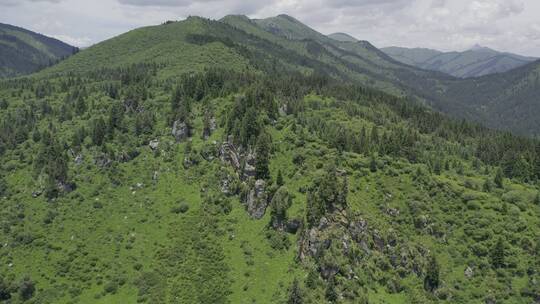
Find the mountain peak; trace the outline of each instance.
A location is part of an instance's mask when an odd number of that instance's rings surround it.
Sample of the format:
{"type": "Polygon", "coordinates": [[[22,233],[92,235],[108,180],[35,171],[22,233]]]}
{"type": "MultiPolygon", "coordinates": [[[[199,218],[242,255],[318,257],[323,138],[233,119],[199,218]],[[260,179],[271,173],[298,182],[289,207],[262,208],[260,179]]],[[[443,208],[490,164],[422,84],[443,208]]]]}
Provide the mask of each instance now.
{"type": "Polygon", "coordinates": [[[476,44],[473,46],[468,50],[473,51],[493,51],[493,50],[487,47],[485,47],[479,44],[476,44]]]}

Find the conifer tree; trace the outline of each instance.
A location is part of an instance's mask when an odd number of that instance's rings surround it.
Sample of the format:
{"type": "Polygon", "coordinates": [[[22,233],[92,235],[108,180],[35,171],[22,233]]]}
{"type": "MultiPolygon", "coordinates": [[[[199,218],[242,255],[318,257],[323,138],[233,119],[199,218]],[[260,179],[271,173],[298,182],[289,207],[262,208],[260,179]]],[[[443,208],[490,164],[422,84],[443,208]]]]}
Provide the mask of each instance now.
{"type": "Polygon", "coordinates": [[[91,135],[93,144],[97,146],[101,146],[103,144],[106,132],[106,126],[104,121],[102,117],[97,118],[92,121],[91,135]]]}
{"type": "Polygon", "coordinates": [[[494,245],[492,249],[490,254],[492,266],[494,268],[500,268],[504,267],[505,263],[505,252],[504,243],[502,237],[499,237],[497,241],[494,245]]]}
{"type": "Polygon", "coordinates": [[[258,138],[256,146],[255,173],[257,179],[268,179],[270,176],[269,165],[269,161],[271,145],[271,139],[269,135],[265,132],[261,132],[258,138]]]}
{"type": "Polygon", "coordinates": [[[374,155],[372,155],[370,159],[370,163],[369,168],[370,166],[370,171],[373,173],[377,172],[378,168],[377,167],[377,163],[374,155]]]}
{"type": "Polygon", "coordinates": [[[499,167],[496,172],[496,174],[494,178],[494,182],[497,187],[499,188],[503,188],[503,172],[501,168],[499,167]]]}
{"type": "Polygon", "coordinates": [[[282,186],[284,185],[284,182],[281,169],[278,169],[278,173],[276,179],[276,184],[281,187],[282,186]]]}
{"type": "Polygon", "coordinates": [[[303,298],[303,293],[299,284],[298,280],[295,278],[291,287],[289,291],[289,296],[287,302],[287,304],[300,304],[304,303],[303,298]]]}
{"type": "Polygon", "coordinates": [[[439,265],[435,257],[436,256],[431,255],[429,259],[427,267],[427,272],[424,281],[424,290],[432,292],[439,287],[440,281],[439,276],[440,268],[439,270],[439,265]]]}

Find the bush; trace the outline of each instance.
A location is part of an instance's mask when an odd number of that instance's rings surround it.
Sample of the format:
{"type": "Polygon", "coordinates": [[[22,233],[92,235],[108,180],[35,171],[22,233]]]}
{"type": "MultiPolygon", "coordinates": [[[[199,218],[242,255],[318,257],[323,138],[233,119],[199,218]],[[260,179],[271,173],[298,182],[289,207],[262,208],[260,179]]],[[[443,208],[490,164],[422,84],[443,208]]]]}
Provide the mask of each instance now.
{"type": "Polygon", "coordinates": [[[111,281],[104,285],[104,292],[107,293],[113,294],[117,292],[118,288],[118,284],[116,282],[112,281],[111,281]]]}
{"type": "Polygon", "coordinates": [[[266,236],[269,242],[271,247],[275,250],[286,250],[290,247],[291,243],[286,233],[280,231],[276,231],[272,229],[270,229],[266,231],[266,236]]]}
{"type": "Polygon", "coordinates": [[[182,214],[187,212],[189,210],[189,206],[186,202],[182,202],[177,206],[172,208],[171,212],[178,214],[182,213],[182,214]]]}

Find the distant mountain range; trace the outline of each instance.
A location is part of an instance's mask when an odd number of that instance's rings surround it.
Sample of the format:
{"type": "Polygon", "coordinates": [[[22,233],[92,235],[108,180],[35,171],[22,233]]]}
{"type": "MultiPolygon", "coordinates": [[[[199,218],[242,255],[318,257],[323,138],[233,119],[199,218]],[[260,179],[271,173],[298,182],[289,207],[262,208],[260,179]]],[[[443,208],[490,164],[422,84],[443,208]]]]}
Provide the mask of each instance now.
{"type": "Polygon", "coordinates": [[[475,77],[504,72],[523,66],[538,59],[538,58],[527,57],[509,53],[495,51],[495,50],[477,45],[469,50],[462,52],[443,52],[435,50],[423,48],[410,48],[394,47],[382,48],[381,50],[396,60],[406,64],[424,69],[446,73],[461,78],[475,77]]]}
{"type": "Polygon", "coordinates": [[[54,63],[75,53],[77,48],[55,39],[15,26],[0,23],[0,77],[9,77],[29,74],[54,63]]]}

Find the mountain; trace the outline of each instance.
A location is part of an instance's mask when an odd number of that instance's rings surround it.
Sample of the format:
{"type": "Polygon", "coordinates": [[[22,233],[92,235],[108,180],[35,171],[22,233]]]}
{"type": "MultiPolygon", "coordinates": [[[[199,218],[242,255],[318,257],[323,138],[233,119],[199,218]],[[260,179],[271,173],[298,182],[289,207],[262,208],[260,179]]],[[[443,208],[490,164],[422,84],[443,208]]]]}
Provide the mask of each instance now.
{"type": "Polygon", "coordinates": [[[0,77],[9,77],[27,74],[31,73],[48,66],[75,53],[78,49],[56,39],[32,32],[22,28],[6,24],[0,24],[0,77]]]}
{"type": "Polygon", "coordinates": [[[537,60],[537,58],[528,57],[507,53],[500,52],[484,47],[477,45],[469,50],[462,52],[442,52],[430,49],[416,48],[409,49],[409,48],[394,47],[382,48],[381,50],[396,60],[411,65],[424,69],[442,72],[461,78],[477,77],[491,74],[502,73],[527,64],[537,60]]]}
{"type": "Polygon", "coordinates": [[[328,35],[329,38],[342,42],[357,42],[359,41],[355,38],[345,33],[335,33],[328,35]]]}
{"type": "Polygon", "coordinates": [[[494,109],[516,93],[525,101],[538,69],[534,64],[503,74],[463,80],[398,63],[365,41],[341,42],[317,33],[289,16],[280,16],[266,20],[252,20],[244,16],[228,16],[219,21],[190,16],[187,20],[137,29],[85,49],[58,64],[28,76],[0,81],[0,301],[15,303],[439,303],[530,303],[540,298],[540,192],[540,142],[443,115],[420,103],[442,106],[442,97],[457,100],[448,107],[472,115],[491,99],[494,109]],[[496,100],[501,88],[519,88],[496,100]],[[477,101],[477,94],[489,94],[477,101]]]}
{"type": "Polygon", "coordinates": [[[480,122],[493,128],[508,130],[524,135],[533,136],[540,134],[540,129],[535,118],[540,112],[536,102],[537,82],[536,69],[537,63],[533,62],[520,69],[494,75],[468,79],[460,79],[438,72],[424,70],[396,61],[366,41],[348,42],[337,41],[315,31],[294,18],[283,15],[266,19],[250,19],[244,16],[232,15],[216,21],[193,17],[181,22],[172,22],[162,25],[138,29],[86,49],[71,58],[43,72],[44,74],[63,73],[70,71],[91,71],[99,68],[114,67],[143,62],[157,62],[166,67],[159,72],[164,78],[174,74],[179,70],[199,70],[208,67],[226,67],[238,70],[250,69],[259,71],[289,73],[294,72],[315,73],[380,90],[409,99],[455,117],[480,122]]]}

